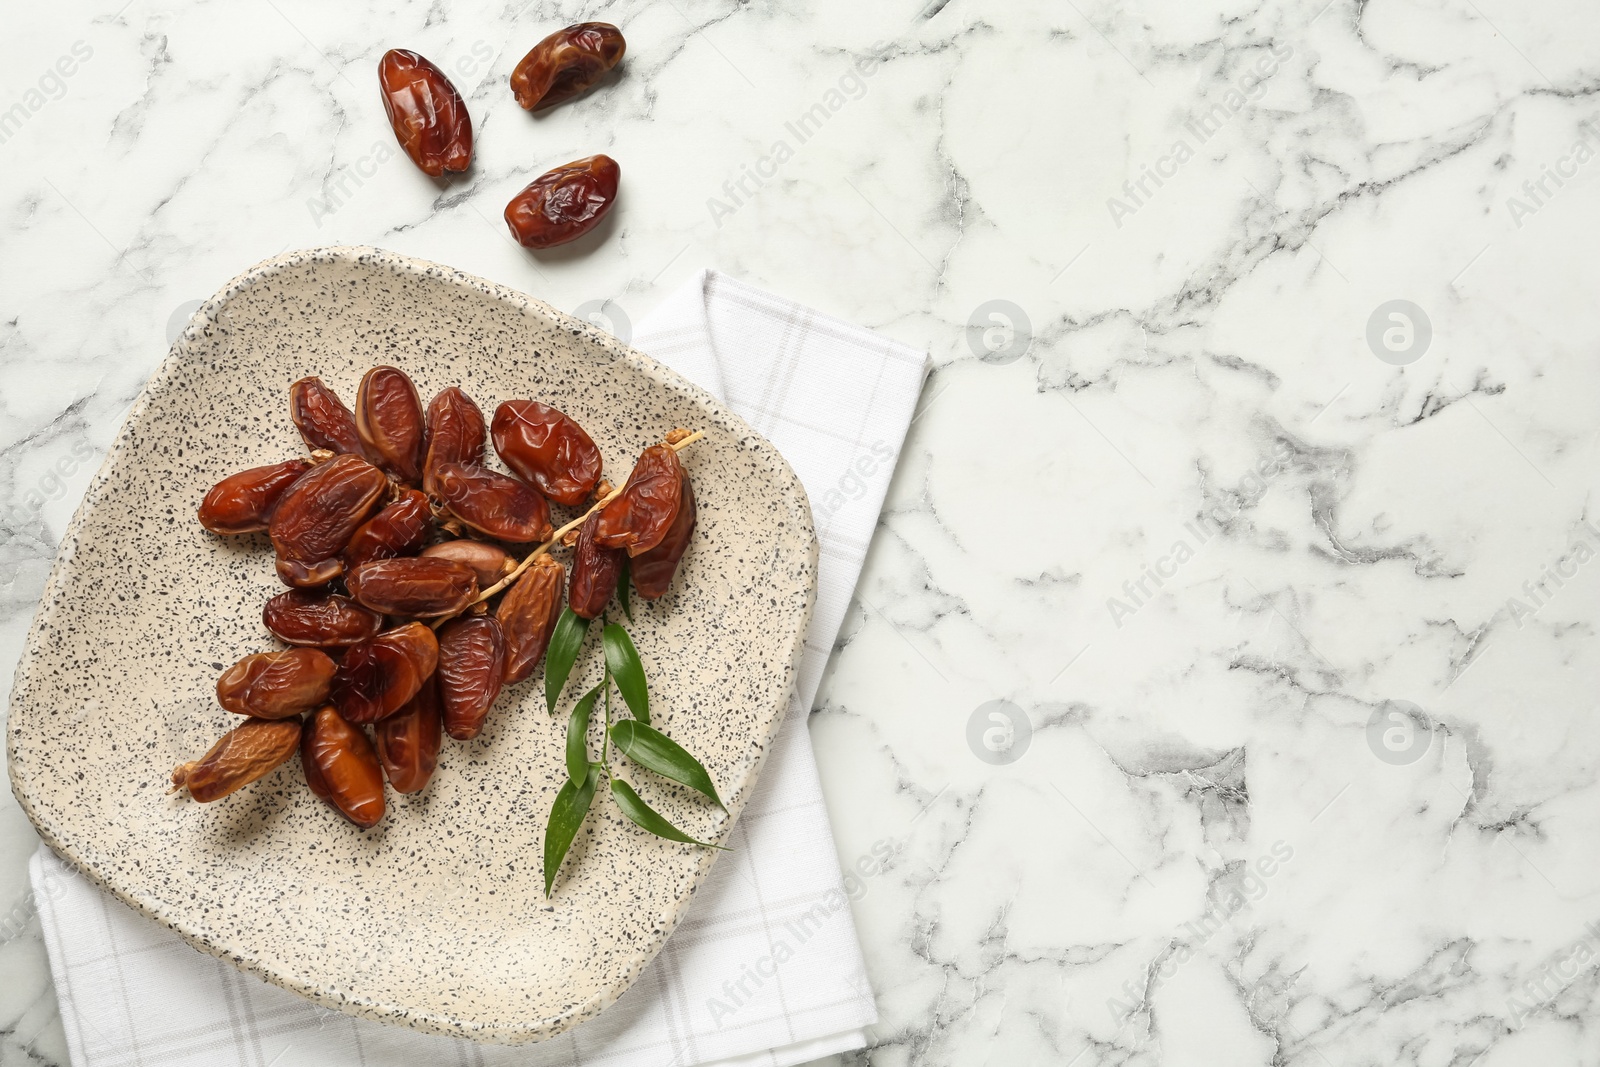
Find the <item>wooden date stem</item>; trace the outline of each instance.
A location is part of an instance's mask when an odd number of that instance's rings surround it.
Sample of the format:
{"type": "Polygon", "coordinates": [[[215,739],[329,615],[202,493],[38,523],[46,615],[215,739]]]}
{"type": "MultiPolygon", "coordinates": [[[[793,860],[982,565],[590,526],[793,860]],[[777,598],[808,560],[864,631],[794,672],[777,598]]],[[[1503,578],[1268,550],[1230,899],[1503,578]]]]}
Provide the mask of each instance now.
{"type": "MultiPolygon", "coordinates": [[[[513,569],[495,584],[481,591],[468,607],[487,600],[507,588],[531,566],[535,559],[546,553],[567,535],[579,529],[591,515],[603,509],[621,494],[626,485],[624,481],[577,518],[556,530],[549,539],[538,546],[513,569]]],[[[696,431],[680,437],[676,430],[666,442],[675,452],[681,452],[688,446],[704,437],[704,431],[696,431]]],[[[433,629],[437,629],[454,616],[447,616],[432,622],[433,629]]]]}

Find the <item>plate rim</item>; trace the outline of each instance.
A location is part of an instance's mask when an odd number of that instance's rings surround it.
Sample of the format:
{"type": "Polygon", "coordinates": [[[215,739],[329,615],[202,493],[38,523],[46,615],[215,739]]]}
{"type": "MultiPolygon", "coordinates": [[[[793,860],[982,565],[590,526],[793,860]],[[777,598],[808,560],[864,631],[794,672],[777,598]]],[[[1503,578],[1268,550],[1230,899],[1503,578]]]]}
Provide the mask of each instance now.
{"type": "Polygon", "coordinates": [[[783,690],[787,692],[765,734],[750,739],[757,751],[747,785],[719,835],[729,836],[752,796],[793,699],[806,633],[815,610],[820,546],[808,497],[801,481],[774,445],[710,393],[665,365],[593,325],[526,293],[453,267],[369,245],[329,245],[278,253],[238,273],[201,304],[139,391],[63,533],[50,572],[27,630],[9,698],[7,718],[7,770],[13,795],[41,839],[75,871],[134,910],[175,932],[188,944],[273,985],[348,1014],[432,1034],[505,1045],[527,1044],[552,1038],[599,1014],[622,996],[665,945],[697,894],[721,850],[706,849],[696,864],[687,891],[678,897],[655,944],[634,950],[615,982],[597,989],[590,997],[554,1015],[513,1025],[475,1023],[441,1013],[359,996],[340,986],[319,985],[301,973],[277,971],[251,955],[208,936],[102,872],[92,857],[84,857],[32,803],[29,784],[16,758],[21,728],[31,713],[32,665],[43,630],[61,608],[59,586],[76,558],[82,526],[110,480],[110,472],[126,451],[126,426],[145,412],[151,391],[164,384],[213,324],[229,300],[262,281],[308,263],[345,261],[373,265],[401,274],[436,278],[478,292],[581,337],[696,404],[712,420],[732,432],[741,446],[766,455],[806,548],[809,582],[784,673],[783,690]]]}

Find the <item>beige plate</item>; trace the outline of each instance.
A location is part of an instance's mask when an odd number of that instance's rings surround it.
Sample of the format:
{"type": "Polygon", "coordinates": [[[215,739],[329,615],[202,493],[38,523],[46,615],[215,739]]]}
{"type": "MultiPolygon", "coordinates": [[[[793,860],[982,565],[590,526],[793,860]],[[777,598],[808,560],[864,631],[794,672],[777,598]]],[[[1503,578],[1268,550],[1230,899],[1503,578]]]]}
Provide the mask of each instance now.
{"type": "Polygon", "coordinates": [[[815,590],[817,547],[805,491],[776,449],[702,390],[609,336],[512,290],[440,266],[369,248],[332,248],[283,255],[247,271],[201,308],[137,402],[66,534],[15,679],[8,735],[12,789],[45,841],[93,880],[202,949],[278,985],[351,1014],[497,1043],[520,1043],[552,1037],[613,1003],[662,947],[718,853],[654,838],[635,828],[600,794],[547,903],[541,892],[542,827],[563,778],[564,709],[601,675],[597,639],[591,634],[558,719],[543,713],[542,672],[503,694],[479,740],[446,744],[432,783],[418,796],[395,796],[380,827],[361,833],[308,791],[295,760],[235,796],[207,806],[166,793],[168,773],[239,721],[214,703],[217,673],[245,653],[276,647],[259,620],[262,603],[279,590],[265,535],[217,538],[199,528],[194,509],[208,486],[232,472],[304,452],[285,400],[292,380],[317,373],[350,403],[362,372],[379,363],[409,371],[425,397],[460,384],[489,413],[507,398],[538,397],[577,418],[603,449],[608,477],[621,482],[639,451],[678,425],[707,431],[684,455],[699,505],[699,526],[671,592],[656,603],[635,602],[632,633],[649,672],[654,723],[704,761],[729,808],[727,813],[637,768],[621,767],[647,800],[694,837],[723,841],[748,798],[787,707],[815,590]]]}

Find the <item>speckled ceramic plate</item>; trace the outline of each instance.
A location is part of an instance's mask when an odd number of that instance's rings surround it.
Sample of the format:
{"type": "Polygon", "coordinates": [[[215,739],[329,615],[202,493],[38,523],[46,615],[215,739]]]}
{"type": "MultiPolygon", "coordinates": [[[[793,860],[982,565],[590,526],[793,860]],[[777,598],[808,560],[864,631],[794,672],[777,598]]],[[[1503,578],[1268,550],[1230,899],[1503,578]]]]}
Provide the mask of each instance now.
{"type": "MultiPolygon", "coordinates": [[[[815,591],[817,547],[804,490],[776,449],[702,390],[603,333],[519,293],[449,269],[374,249],[334,248],[282,255],[243,274],[202,307],[140,397],[66,534],[15,680],[8,733],[12,788],[45,841],[126,903],[246,971],[347,1013],[501,1044],[543,1040],[595,1015],[616,1000],[662,947],[718,853],[649,837],[599,797],[547,903],[541,892],[542,827],[562,779],[563,721],[546,717],[536,677],[503,694],[479,740],[446,744],[433,782],[418,796],[390,796],[390,813],[377,829],[360,833],[307,790],[295,760],[233,797],[206,806],[166,793],[168,773],[239,721],[214,703],[216,674],[243,653],[276,647],[260,622],[260,607],[278,586],[265,534],[222,539],[203,532],[193,514],[206,488],[230,472],[304,452],[288,414],[286,387],[315,372],[350,401],[366,367],[389,362],[409,371],[425,397],[459,383],[488,411],[505,398],[536,397],[571,413],[602,446],[608,477],[621,482],[639,450],[678,425],[707,431],[684,455],[699,501],[699,527],[671,592],[656,603],[636,602],[632,632],[651,673],[653,721],[705,761],[729,806],[726,814],[640,771],[629,776],[665,815],[698,838],[724,840],[749,796],[786,708],[815,591]]],[[[568,693],[599,680],[598,650],[592,640],[568,693]]]]}

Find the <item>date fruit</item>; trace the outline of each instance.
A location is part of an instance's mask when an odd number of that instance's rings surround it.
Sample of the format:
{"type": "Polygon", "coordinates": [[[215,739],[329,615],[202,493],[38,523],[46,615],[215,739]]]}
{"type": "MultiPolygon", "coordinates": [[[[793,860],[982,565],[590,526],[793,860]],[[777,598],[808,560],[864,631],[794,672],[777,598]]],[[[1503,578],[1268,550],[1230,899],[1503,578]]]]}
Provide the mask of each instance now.
{"type": "Polygon", "coordinates": [[[682,481],[682,493],[679,508],[670,527],[660,543],[631,560],[630,571],[635,588],[644,599],[657,599],[667,592],[680,561],[692,537],[697,520],[697,509],[691,484],[686,472],[682,481]]]}
{"type": "Polygon", "coordinates": [[[408,617],[432,617],[456,613],[466,608],[479,593],[476,572],[466,564],[434,556],[379,560],[364,564],[347,575],[346,584],[351,596],[360,604],[374,611],[388,615],[408,617]]]}
{"type": "Polygon", "coordinates": [[[432,511],[426,495],[419,490],[408,490],[356,530],[342,556],[345,569],[352,572],[363,564],[371,561],[416,555],[422,550],[431,529],[432,511]]]}
{"type": "Polygon", "coordinates": [[[496,409],[492,424],[493,441],[497,452],[512,472],[555,502],[572,508],[581,505],[593,490],[601,475],[602,458],[599,450],[587,433],[573,420],[557,409],[533,400],[513,400],[503,403],[496,409]]]}
{"type": "Polygon", "coordinates": [[[440,392],[429,404],[426,417],[428,444],[424,466],[423,487],[430,494],[438,498],[435,471],[440,464],[450,462],[481,466],[485,455],[486,422],[482,412],[463,390],[452,386],[440,392]]]}
{"type": "Polygon", "coordinates": [[[292,484],[311,468],[312,464],[304,459],[293,459],[280,463],[248,469],[223,479],[208,491],[198,509],[198,520],[207,531],[220,534],[240,534],[266,530],[274,507],[292,484]]]}
{"type": "Polygon", "coordinates": [[[435,678],[430,678],[401,710],[374,726],[374,736],[377,755],[391,786],[399,793],[414,793],[425,787],[437,766],[437,758],[442,742],[442,721],[435,678]]]}
{"type": "Polygon", "coordinates": [[[519,579],[506,591],[496,612],[506,645],[505,685],[525,680],[544,655],[562,608],[565,570],[559,562],[542,554],[519,579]]]}
{"type": "Polygon", "coordinates": [[[393,714],[412,699],[437,667],[438,647],[434,633],[424,624],[414,622],[382,633],[368,641],[353,646],[346,651],[335,673],[331,689],[332,702],[347,720],[357,723],[374,723],[393,714]]]}
{"type": "Polygon", "coordinates": [[[270,519],[268,531],[280,561],[316,565],[336,558],[377,504],[389,483],[382,472],[356,455],[343,454],[311,468],[283,493],[270,519]]]}
{"type": "Polygon", "coordinates": [[[251,718],[223,736],[199,760],[183,763],[173,770],[171,778],[174,790],[187,788],[192,798],[202,804],[218,800],[261,778],[289,759],[294,753],[300,741],[302,727],[298,719],[268,720],[251,718]]]}
{"type": "Polygon", "coordinates": [[[552,531],[548,501],[540,494],[520,481],[485,468],[455,463],[443,463],[437,470],[436,485],[442,502],[454,516],[464,524],[490,537],[513,543],[531,543],[547,539],[552,531]]]}
{"type": "Polygon", "coordinates": [[[616,201],[621,169],[611,157],[601,154],[584,158],[551,170],[533,181],[508,203],[503,215],[513,236],[524,247],[535,249],[551,248],[579,238],[597,226],[616,201]]]}
{"type": "Polygon", "coordinates": [[[439,633],[439,660],[436,676],[443,712],[445,733],[457,740],[470,740],[480,733],[487,715],[502,687],[506,662],[506,648],[501,626],[495,617],[485,615],[460,618],[445,625],[439,633]]]}
{"type": "Polygon", "coordinates": [[[449,559],[466,564],[476,573],[480,589],[485,589],[497,583],[514,567],[507,553],[497,546],[484,542],[464,538],[431,545],[422,552],[422,556],[428,558],[435,557],[449,559]]]}
{"type": "Polygon", "coordinates": [[[606,548],[596,545],[594,538],[600,515],[596,513],[588,518],[580,529],[575,546],[568,596],[568,604],[576,614],[587,619],[593,619],[601,614],[616,591],[625,556],[621,549],[606,548]]]}
{"type": "Polygon", "coordinates": [[[642,453],[620,495],[598,514],[600,519],[595,536],[596,543],[604,547],[625,549],[631,557],[636,557],[660,544],[671,527],[680,505],[685,474],[675,451],[667,444],[649,446],[642,453]]]}
{"type": "Polygon", "coordinates": [[[362,442],[378,464],[404,482],[413,485],[420,481],[424,456],[426,426],[419,395],[412,381],[403,371],[391,366],[379,366],[368,371],[359,385],[355,411],[356,426],[362,442]]]}
{"type": "Polygon", "coordinates": [[[357,431],[353,415],[336,394],[316,376],[299,379],[290,388],[291,415],[307,446],[312,451],[323,450],[339,454],[351,454],[366,457],[365,449],[357,431]]]}
{"type": "Polygon", "coordinates": [[[518,64],[511,77],[511,88],[518,103],[526,110],[541,110],[577,97],[591,88],[624,57],[626,46],[624,37],[616,26],[599,21],[573,25],[553,33],[538,43],[518,64]]]}
{"type": "Polygon", "coordinates": [[[301,760],[306,780],[314,793],[329,803],[351,822],[364,830],[382,820],[385,810],[384,774],[373,746],[364,730],[348,721],[332,706],[323,706],[305,727],[300,746],[301,760]]]}
{"type": "Polygon", "coordinates": [[[276,560],[276,570],[281,582],[295,589],[315,589],[319,590],[344,573],[343,559],[335,558],[307,563],[281,559],[276,560]]]}
{"type": "Polygon", "coordinates": [[[327,700],[336,665],[329,656],[315,648],[296,648],[284,651],[254,654],[245,657],[222,673],[216,684],[217,701],[226,710],[237,714],[266,719],[283,719],[299,715],[327,700]]]}
{"type": "Polygon", "coordinates": [[[294,589],[272,597],[264,606],[262,616],[265,627],[280,640],[290,645],[324,648],[344,648],[377,636],[382,627],[383,617],[343,596],[294,589]]]}
{"type": "Polygon", "coordinates": [[[446,171],[465,171],[471,163],[473,144],[472,122],[464,101],[454,86],[437,66],[416,52],[392,48],[380,59],[379,78],[385,109],[398,142],[416,166],[431,177],[440,177],[446,171]]]}

